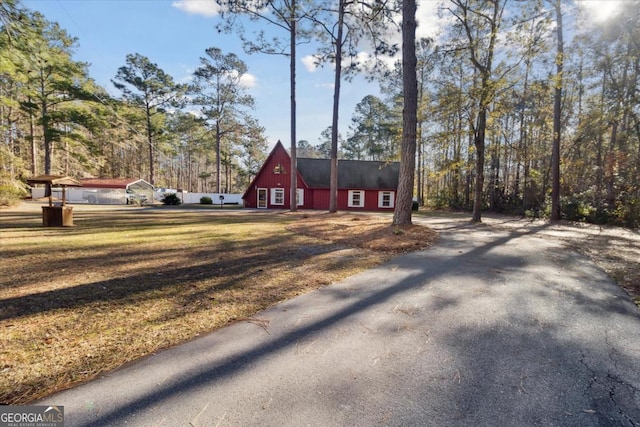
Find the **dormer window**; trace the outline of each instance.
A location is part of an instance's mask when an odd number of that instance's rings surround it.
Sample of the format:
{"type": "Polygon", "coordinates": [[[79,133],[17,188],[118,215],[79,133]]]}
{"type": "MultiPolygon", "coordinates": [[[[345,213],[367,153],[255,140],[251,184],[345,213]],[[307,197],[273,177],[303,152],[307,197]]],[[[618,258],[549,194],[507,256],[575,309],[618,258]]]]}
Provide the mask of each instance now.
{"type": "Polygon", "coordinates": [[[274,167],[273,172],[275,174],[285,174],[286,172],[283,166],[279,163],[274,167]]]}

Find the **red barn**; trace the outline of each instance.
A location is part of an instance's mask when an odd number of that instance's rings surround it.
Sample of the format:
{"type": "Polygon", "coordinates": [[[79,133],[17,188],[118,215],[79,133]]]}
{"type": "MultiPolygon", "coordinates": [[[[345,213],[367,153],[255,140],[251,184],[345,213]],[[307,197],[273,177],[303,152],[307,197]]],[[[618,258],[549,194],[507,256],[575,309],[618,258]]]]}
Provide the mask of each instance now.
{"type": "MultiPolygon", "coordinates": [[[[399,175],[399,162],[391,162],[338,160],[338,190],[337,205],[339,210],[390,211],[394,209],[399,175]]],[[[279,140],[243,195],[244,206],[250,208],[290,209],[290,156],[279,140]]],[[[300,209],[329,210],[330,179],[330,159],[298,158],[297,163],[297,202],[300,209]]]]}

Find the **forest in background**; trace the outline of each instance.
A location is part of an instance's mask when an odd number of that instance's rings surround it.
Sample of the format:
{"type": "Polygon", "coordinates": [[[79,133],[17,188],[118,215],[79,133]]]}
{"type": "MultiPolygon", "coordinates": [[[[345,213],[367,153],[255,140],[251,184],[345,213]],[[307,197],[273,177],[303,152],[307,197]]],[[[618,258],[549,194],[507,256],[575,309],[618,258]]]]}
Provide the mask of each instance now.
{"type": "MultiPolygon", "coordinates": [[[[640,131],[638,89],[640,67],[640,1],[621,1],[618,12],[602,22],[591,21],[575,1],[562,1],[565,44],[558,54],[558,15],[553,13],[556,1],[452,0],[441,2],[440,19],[450,23],[432,40],[418,40],[418,139],[415,195],[422,204],[441,209],[472,209],[477,178],[479,110],[485,110],[482,179],[482,206],[486,210],[538,217],[549,216],[551,207],[553,141],[558,136],[560,149],[560,202],[563,219],[637,227],[640,223],[640,131]],[[554,131],[554,96],[561,87],[560,133],[554,131]]],[[[79,42],[45,17],[21,8],[18,1],[2,1],[0,43],[0,193],[17,193],[21,179],[40,173],[109,177],[143,177],[156,185],[196,191],[242,192],[261,164],[269,149],[262,126],[251,116],[253,100],[238,80],[247,67],[232,53],[224,53],[213,46],[205,52],[189,86],[178,84],[141,53],[130,54],[112,81],[122,94],[116,99],[90,79],[86,64],[73,60],[73,47],[79,42]],[[200,112],[197,116],[187,112],[187,106],[200,112]]],[[[402,79],[399,63],[383,71],[372,72],[371,77],[380,83],[381,95],[364,97],[351,115],[348,135],[339,138],[339,159],[399,160],[402,129],[402,79]]],[[[297,141],[298,157],[328,157],[331,145],[331,126],[317,142],[297,141]]]]}

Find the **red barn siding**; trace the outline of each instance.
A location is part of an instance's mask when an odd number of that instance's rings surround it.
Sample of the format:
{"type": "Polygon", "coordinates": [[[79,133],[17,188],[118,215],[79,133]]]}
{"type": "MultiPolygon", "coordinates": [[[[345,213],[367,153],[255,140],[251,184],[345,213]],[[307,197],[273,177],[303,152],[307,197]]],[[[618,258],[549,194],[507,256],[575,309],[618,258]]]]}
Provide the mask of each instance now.
{"type": "Polygon", "coordinates": [[[361,209],[368,210],[378,210],[378,203],[379,191],[365,191],[365,206],[361,209]]]}
{"type": "Polygon", "coordinates": [[[329,206],[329,189],[314,189],[309,191],[313,193],[313,203],[310,209],[321,210],[328,210],[329,206]]]}
{"type": "MultiPolygon", "coordinates": [[[[344,189],[338,190],[337,204],[338,210],[353,210],[372,211],[379,210],[392,211],[394,207],[388,208],[382,208],[378,207],[379,191],[393,191],[395,196],[395,190],[365,190],[365,203],[364,207],[348,207],[349,195],[348,190],[344,189]]],[[[304,205],[298,207],[304,209],[329,210],[330,193],[329,189],[305,189],[304,198],[304,205]]]]}

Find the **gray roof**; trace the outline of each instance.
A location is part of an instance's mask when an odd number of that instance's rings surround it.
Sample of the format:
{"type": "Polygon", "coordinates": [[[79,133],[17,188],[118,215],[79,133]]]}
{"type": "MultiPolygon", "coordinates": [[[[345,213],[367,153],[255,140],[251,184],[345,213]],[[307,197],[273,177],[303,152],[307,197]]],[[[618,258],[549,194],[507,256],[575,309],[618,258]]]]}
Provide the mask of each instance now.
{"type": "MultiPolygon", "coordinates": [[[[345,189],[396,189],[398,185],[400,163],[396,162],[364,161],[354,160],[338,160],[338,188],[345,189]]],[[[298,171],[309,188],[330,188],[330,159],[298,158],[297,163],[298,171]]]]}

